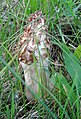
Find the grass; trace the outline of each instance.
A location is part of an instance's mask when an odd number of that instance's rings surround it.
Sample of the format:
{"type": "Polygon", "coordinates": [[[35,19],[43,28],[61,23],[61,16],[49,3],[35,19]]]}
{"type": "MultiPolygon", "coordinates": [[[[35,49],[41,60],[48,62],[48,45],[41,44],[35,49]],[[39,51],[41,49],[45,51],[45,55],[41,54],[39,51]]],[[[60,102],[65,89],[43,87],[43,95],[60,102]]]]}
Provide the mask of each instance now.
{"type": "Polygon", "coordinates": [[[41,118],[46,119],[44,118],[51,119],[80,119],[81,117],[81,19],[81,1],[79,0],[59,0],[61,1],[55,0],[37,0],[25,0],[21,1],[13,2],[13,0],[5,0],[5,1],[4,5],[1,1],[0,18],[0,30],[1,28],[0,35],[0,119],[15,119],[19,118],[23,119],[26,118],[30,119],[32,118],[36,118],[40,119],[41,118]],[[15,43],[18,42],[20,36],[23,32],[23,28],[24,28],[26,24],[26,20],[29,16],[29,15],[35,11],[39,10],[41,9],[46,16],[46,24],[48,24],[49,28],[48,34],[50,38],[51,45],[50,62],[49,71],[47,71],[50,75],[50,81],[54,87],[55,88],[51,91],[46,88],[41,84],[38,81],[39,86],[45,90],[48,94],[47,98],[40,99],[39,95],[35,95],[33,91],[32,91],[30,87],[28,87],[30,91],[33,95],[35,99],[29,102],[27,100],[23,86],[26,85],[23,79],[23,71],[19,69],[18,56],[19,55],[13,52],[13,51],[15,47],[15,43]]]}

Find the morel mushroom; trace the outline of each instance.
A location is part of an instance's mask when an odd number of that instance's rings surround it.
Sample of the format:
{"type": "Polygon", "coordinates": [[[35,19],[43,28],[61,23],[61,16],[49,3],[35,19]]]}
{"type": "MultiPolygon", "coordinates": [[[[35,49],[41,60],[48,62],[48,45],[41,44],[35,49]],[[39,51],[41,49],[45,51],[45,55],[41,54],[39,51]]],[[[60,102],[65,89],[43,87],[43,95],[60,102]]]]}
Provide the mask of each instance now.
{"type": "MultiPolygon", "coordinates": [[[[25,28],[24,31],[23,35],[21,36],[19,44],[20,44],[20,50],[19,57],[19,61],[24,71],[25,82],[27,86],[29,86],[32,91],[36,94],[38,93],[39,88],[38,84],[39,85],[36,81],[40,82],[39,83],[43,82],[44,87],[45,86],[49,84],[47,84],[48,82],[48,78],[47,74],[46,74],[44,69],[48,69],[48,50],[50,50],[50,44],[49,39],[46,33],[48,30],[47,24],[46,26],[45,23],[45,19],[43,15],[42,16],[42,11],[38,11],[30,15],[30,18],[27,20],[28,24],[25,28]],[[42,79],[42,81],[40,81],[41,77],[42,79]]],[[[26,86],[26,95],[28,100],[29,100],[33,99],[33,97],[31,93],[26,86]]]]}

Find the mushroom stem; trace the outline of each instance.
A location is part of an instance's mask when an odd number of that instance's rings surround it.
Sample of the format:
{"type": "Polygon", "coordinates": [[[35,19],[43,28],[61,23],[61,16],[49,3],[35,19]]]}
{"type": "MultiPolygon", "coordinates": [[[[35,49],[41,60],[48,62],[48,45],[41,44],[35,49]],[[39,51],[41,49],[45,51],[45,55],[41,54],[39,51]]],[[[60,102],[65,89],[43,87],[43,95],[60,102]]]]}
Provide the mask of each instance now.
{"type": "Polygon", "coordinates": [[[26,96],[29,101],[33,99],[33,97],[31,93],[28,89],[27,87],[29,87],[34,93],[39,95],[39,96],[43,98],[44,96],[45,98],[47,94],[45,90],[42,86],[42,85],[46,87],[47,88],[48,77],[50,77],[46,74],[45,69],[48,69],[48,58],[44,59],[42,63],[42,59],[41,61],[36,63],[32,63],[31,65],[28,65],[22,62],[20,62],[21,65],[24,71],[24,75],[26,86],[27,84],[26,91],[26,96]]]}

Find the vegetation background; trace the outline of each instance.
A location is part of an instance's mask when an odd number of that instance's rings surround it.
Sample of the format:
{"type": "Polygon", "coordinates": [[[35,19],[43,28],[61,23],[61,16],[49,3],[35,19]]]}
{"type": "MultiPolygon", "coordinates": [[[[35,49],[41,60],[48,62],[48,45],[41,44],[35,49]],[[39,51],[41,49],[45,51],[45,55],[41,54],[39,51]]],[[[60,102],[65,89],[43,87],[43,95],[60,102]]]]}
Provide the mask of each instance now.
{"type": "Polygon", "coordinates": [[[40,119],[80,119],[81,117],[81,0],[4,0],[2,1],[0,0],[0,119],[35,119],[33,118],[40,119]],[[24,90],[22,85],[26,84],[25,83],[23,79],[23,71],[19,71],[18,57],[17,56],[18,54],[13,52],[16,46],[15,45],[18,41],[20,36],[23,32],[23,28],[27,25],[25,20],[30,16],[28,15],[38,10],[42,10],[46,17],[46,23],[49,27],[49,30],[47,34],[49,35],[52,49],[51,48],[50,65],[50,72],[48,71],[46,72],[50,73],[50,80],[54,86],[54,90],[50,92],[48,89],[47,89],[41,84],[39,85],[47,91],[49,95],[45,99],[41,99],[36,95],[32,92],[35,98],[35,101],[32,101],[28,102],[26,98],[24,90]]]}

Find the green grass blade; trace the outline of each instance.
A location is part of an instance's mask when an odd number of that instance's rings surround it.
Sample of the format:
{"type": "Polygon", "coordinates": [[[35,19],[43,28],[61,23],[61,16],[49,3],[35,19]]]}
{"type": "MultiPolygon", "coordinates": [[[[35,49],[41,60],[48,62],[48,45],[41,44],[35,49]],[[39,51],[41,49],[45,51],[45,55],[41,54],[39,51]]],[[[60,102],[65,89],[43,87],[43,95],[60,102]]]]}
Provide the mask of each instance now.
{"type": "Polygon", "coordinates": [[[65,52],[64,50],[63,53],[63,55],[65,63],[65,66],[72,79],[75,83],[75,85],[79,93],[81,94],[81,67],[78,60],[76,58],[68,49],[69,48],[64,47],[65,52]]]}
{"type": "Polygon", "coordinates": [[[14,92],[12,90],[12,96],[11,109],[11,119],[14,119],[15,113],[15,109],[14,96],[14,92]]]}
{"type": "Polygon", "coordinates": [[[6,111],[7,119],[10,119],[10,110],[8,104],[6,107],[6,111]]]}

